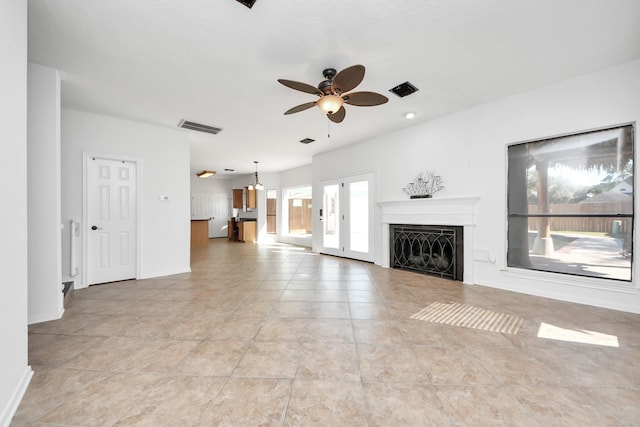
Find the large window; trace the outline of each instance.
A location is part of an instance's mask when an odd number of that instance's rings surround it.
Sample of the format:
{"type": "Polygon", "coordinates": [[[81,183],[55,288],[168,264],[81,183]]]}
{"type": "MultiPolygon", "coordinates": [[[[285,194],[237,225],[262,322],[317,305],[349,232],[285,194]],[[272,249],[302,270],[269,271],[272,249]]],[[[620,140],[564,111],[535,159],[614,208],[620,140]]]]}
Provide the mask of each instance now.
{"type": "Polygon", "coordinates": [[[283,207],[285,222],[285,234],[298,236],[305,235],[311,235],[312,231],[312,186],[305,186],[303,187],[291,188],[284,190],[284,202],[283,207]]]}
{"type": "Polygon", "coordinates": [[[634,125],[627,125],[508,146],[508,266],[537,270],[627,281],[631,281],[633,252],[632,244],[634,209],[633,196],[634,192],[633,165],[634,125]]]}

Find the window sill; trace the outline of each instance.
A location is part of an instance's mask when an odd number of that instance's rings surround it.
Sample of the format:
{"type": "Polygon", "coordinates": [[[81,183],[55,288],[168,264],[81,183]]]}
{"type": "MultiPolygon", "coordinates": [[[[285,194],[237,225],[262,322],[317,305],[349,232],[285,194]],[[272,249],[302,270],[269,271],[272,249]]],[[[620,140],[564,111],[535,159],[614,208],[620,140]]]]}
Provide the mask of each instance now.
{"type": "Polygon", "coordinates": [[[513,267],[509,267],[502,270],[505,276],[514,278],[535,280],[550,283],[568,286],[601,290],[630,294],[638,294],[639,290],[634,281],[628,282],[617,280],[579,276],[565,274],[523,269],[513,267]]]}

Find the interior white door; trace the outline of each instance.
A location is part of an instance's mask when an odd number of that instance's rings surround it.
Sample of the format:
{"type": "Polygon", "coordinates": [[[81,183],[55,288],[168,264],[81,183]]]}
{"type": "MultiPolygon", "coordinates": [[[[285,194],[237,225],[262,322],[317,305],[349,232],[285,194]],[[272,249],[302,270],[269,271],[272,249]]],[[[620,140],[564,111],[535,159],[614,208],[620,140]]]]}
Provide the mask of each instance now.
{"type": "Polygon", "coordinates": [[[373,258],[372,244],[373,240],[373,174],[368,174],[327,181],[322,183],[323,193],[322,221],[323,239],[323,253],[372,262],[373,258]]]}
{"type": "Polygon", "coordinates": [[[227,237],[227,227],[230,216],[229,211],[229,196],[225,193],[217,193],[212,195],[212,218],[209,223],[209,238],[223,237],[227,237]]]}
{"type": "Polygon", "coordinates": [[[87,285],[110,282],[135,278],[137,267],[137,165],[134,161],[116,160],[90,156],[87,160],[86,179],[86,209],[87,215],[85,224],[87,228],[87,285]]]}

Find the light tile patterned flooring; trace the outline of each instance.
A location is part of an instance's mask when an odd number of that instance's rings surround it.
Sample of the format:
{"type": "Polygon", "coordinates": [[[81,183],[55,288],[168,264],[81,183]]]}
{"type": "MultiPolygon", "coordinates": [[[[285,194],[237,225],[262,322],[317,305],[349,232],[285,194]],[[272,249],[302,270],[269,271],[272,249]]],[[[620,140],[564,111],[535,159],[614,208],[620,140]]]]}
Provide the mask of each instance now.
{"type": "Polygon", "coordinates": [[[223,426],[635,426],[640,424],[640,316],[475,286],[333,257],[322,256],[294,246],[231,243],[224,239],[213,239],[207,248],[192,250],[192,273],[96,286],[76,292],[62,320],[34,325],[29,330],[29,360],[36,373],[11,425],[110,426],[114,425],[223,426]],[[505,334],[409,318],[434,302],[456,302],[523,318],[518,334],[505,334]],[[537,337],[541,323],[563,328],[566,334],[586,330],[614,336],[619,347],[537,337]]]}

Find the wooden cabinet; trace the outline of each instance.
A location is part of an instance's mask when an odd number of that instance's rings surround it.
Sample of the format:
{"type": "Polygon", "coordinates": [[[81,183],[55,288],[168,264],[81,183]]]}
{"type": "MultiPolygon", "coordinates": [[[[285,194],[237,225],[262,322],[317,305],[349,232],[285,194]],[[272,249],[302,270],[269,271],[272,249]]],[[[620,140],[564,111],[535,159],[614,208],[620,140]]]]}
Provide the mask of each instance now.
{"type": "Polygon", "coordinates": [[[243,242],[249,242],[253,243],[256,241],[256,237],[257,225],[256,221],[243,221],[239,222],[239,226],[238,239],[243,242]]]}
{"type": "Polygon", "coordinates": [[[257,208],[257,192],[255,189],[251,190],[247,188],[245,188],[246,194],[246,208],[249,209],[253,209],[257,208]]]}
{"type": "Polygon", "coordinates": [[[257,192],[255,189],[251,190],[246,187],[243,189],[233,189],[232,194],[233,208],[238,209],[242,209],[246,207],[246,209],[253,209],[257,208],[257,192]]]}
{"type": "Polygon", "coordinates": [[[243,207],[243,189],[233,189],[232,192],[232,202],[233,208],[238,209],[242,209],[243,207]]]}
{"type": "Polygon", "coordinates": [[[231,240],[237,240],[237,232],[238,232],[235,221],[228,221],[228,226],[227,230],[228,234],[228,239],[231,240]]]}
{"type": "Polygon", "coordinates": [[[205,247],[209,244],[208,229],[208,220],[191,220],[191,247],[205,247]]]}
{"type": "Polygon", "coordinates": [[[257,237],[257,221],[228,221],[228,236],[229,240],[237,241],[242,242],[255,242],[257,237]]]}

